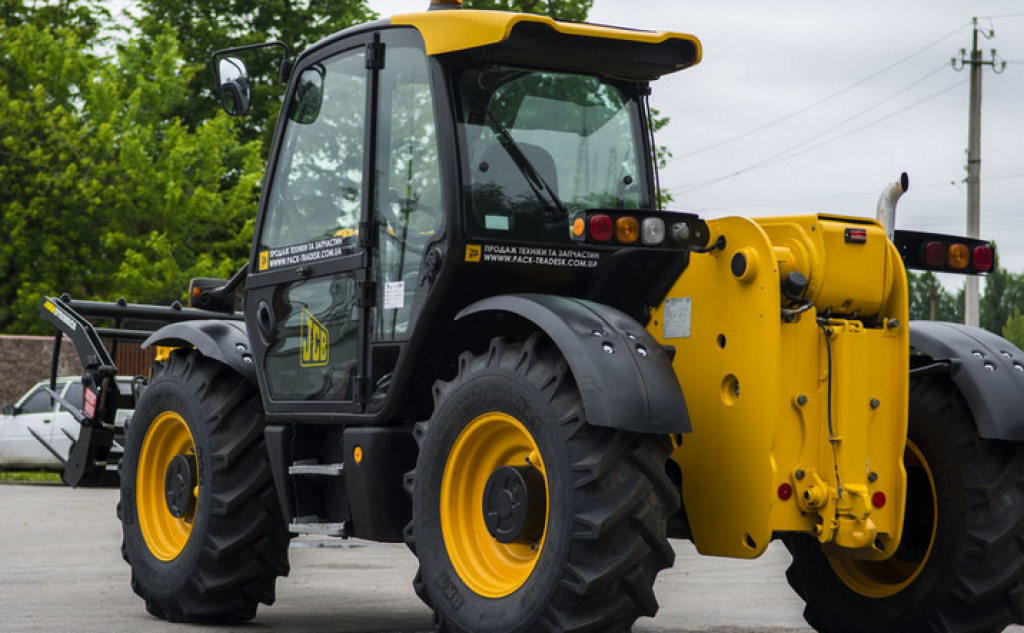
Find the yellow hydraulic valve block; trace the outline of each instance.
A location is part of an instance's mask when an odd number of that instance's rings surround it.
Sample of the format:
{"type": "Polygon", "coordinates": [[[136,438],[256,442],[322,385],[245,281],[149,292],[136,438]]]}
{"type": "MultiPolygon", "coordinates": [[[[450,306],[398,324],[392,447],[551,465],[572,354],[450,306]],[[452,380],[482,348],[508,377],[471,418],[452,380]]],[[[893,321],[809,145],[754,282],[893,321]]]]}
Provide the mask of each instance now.
{"type": "Polygon", "coordinates": [[[695,544],[703,554],[747,558],[759,556],[778,532],[813,533],[825,547],[862,559],[885,559],[895,552],[902,528],[906,476],[902,461],[907,432],[908,342],[906,277],[898,253],[877,223],[857,218],[798,216],[761,219],[728,218],[709,222],[713,237],[722,247],[707,254],[695,254],[661,306],[653,314],[648,330],[665,345],[675,349],[674,367],[685,394],[694,431],[679,437],[672,458],[681,468],[683,500],[695,544]]]}

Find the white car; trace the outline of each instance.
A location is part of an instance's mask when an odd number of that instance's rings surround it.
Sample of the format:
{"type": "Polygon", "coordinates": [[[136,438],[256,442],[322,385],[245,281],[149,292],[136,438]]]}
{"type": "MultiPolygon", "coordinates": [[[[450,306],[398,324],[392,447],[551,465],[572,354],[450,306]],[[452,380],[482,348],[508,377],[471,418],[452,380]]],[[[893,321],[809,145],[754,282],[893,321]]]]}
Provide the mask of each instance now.
{"type": "MultiPolygon", "coordinates": [[[[52,399],[43,389],[50,381],[44,381],[35,385],[12,407],[4,407],[0,422],[0,469],[31,470],[63,470],[63,465],[30,431],[34,431],[66,460],[73,440],[77,439],[80,426],[70,413],[52,399]]],[[[62,377],[57,380],[57,390],[66,401],[79,408],[83,406],[83,385],[80,377],[62,377]]],[[[131,377],[117,377],[122,405],[131,401],[131,377]]],[[[122,430],[133,411],[131,407],[122,410],[119,406],[114,424],[122,430]]],[[[115,450],[119,451],[118,439],[115,435],[115,450]]]]}

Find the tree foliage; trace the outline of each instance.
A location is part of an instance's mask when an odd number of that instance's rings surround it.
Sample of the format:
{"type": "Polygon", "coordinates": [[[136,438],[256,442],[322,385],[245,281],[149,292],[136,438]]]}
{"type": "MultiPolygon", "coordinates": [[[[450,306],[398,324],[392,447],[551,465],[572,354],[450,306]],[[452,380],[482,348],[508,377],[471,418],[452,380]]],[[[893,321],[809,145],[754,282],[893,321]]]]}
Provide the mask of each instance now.
{"type": "MultiPolygon", "coordinates": [[[[193,127],[215,116],[220,108],[219,101],[213,96],[214,76],[209,61],[216,50],[279,40],[290,47],[293,56],[311,44],[335,32],[377,18],[363,0],[235,0],[213,3],[198,0],[143,0],[138,4],[142,12],[135,22],[145,45],[157,39],[169,25],[178,34],[179,48],[191,78],[183,90],[191,98],[176,111],[183,121],[193,127]]],[[[280,48],[244,52],[253,83],[252,111],[238,123],[244,141],[262,138],[264,148],[269,147],[270,136],[274,128],[284,89],[279,77],[281,54],[280,48]]]]}
{"type": "Polygon", "coordinates": [[[909,312],[911,320],[932,320],[962,323],[964,319],[962,298],[958,299],[959,295],[954,295],[945,290],[936,274],[931,272],[917,273],[908,271],[909,297],[909,312]]]}
{"type": "Polygon", "coordinates": [[[463,4],[465,8],[473,9],[515,11],[552,16],[560,20],[584,21],[593,5],[593,0],[535,0],[465,0],[463,4]]]}
{"type": "Polygon", "coordinates": [[[1021,307],[1015,307],[1012,314],[1008,318],[1000,333],[1006,339],[1021,349],[1024,349],[1024,316],[1022,316],[1021,307]]]}
{"type": "Polygon", "coordinates": [[[194,75],[182,62],[171,30],[153,37],[144,47],[135,41],[120,46],[115,60],[96,55],[83,37],[96,34],[89,21],[75,21],[55,29],[25,21],[0,27],[0,205],[0,222],[7,235],[0,247],[0,331],[21,332],[46,330],[37,315],[41,295],[64,292],[80,298],[113,298],[126,293],[132,300],[163,301],[180,298],[190,275],[227,275],[245,260],[260,173],[258,145],[237,142],[233,122],[221,114],[190,128],[175,114],[188,98],[187,85],[194,75]]]}
{"type": "MultiPolygon", "coordinates": [[[[1024,337],[1011,339],[1007,332],[1016,334],[1024,325],[1020,313],[1024,308],[1024,275],[1012,273],[1001,267],[996,260],[993,271],[985,276],[985,287],[979,299],[979,325],[985,329],[1014,341],[1024,342],[1024,337]]],[[[908,272],[910,303],[910,319],[933,320],[963,323],[965,294],[963,286],[954,294],[946,290],[934,273],[918,273],[908,272]]]]}
{"type": "Polygon", "coordinates": [[[1014,310],[1024,306],[1024,275],[1014,274],[999,266],[997,255],[992,272],[985,277],[985,290],[979,301],[979,323],[981,327],[998,334],[1014,314],[1014,310]]]}

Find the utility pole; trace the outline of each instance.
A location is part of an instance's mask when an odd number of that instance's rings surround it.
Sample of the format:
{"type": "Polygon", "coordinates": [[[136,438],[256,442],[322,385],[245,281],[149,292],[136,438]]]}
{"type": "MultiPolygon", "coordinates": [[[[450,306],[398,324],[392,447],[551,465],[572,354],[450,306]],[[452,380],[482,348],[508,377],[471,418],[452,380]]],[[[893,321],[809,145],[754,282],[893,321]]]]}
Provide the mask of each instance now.
{"type": "MultiPolygon", "coordinates": [[[[994,37],[994,29],[985,30],[979,29],[977,16],[973,20],[973,45],[968,59],[966,49],[961,49],[959,58],[952,58],[952,67],[958,71],[970,65],[970,100],[967,173],[967,237],[980,238],[980,178],[981,156],[980,151],[981,129],[982,72],[984,66],[991,66],[996,74],[1001,73],[1006,68],[1006,61],[998,65],[996,50],[991,50],[991,59],[985,61],[979,47],[979,33],[987,39],[994,37]]],[[[977,275],[970,275],[966,277],[965,298],[965,324],[976,327],[980,324],[979,303],[979,283],[977,275]]]]}

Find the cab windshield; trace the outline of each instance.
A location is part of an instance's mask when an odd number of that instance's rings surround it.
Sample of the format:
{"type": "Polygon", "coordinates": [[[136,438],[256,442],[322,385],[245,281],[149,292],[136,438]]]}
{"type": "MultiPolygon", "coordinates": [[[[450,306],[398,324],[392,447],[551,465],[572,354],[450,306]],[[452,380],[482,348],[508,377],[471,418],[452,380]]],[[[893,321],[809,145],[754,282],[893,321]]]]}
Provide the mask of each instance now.
{"type": "Polygon", "coordinates": [[[594,208],[633,209],[651,205],[644,166],[638,99],[621,86],[590,76],[490,65],[463,70],[456,83],[459,91],[458,125],[464,161],[463,174],[467,232],[472,238],[570,244],[569,219],[575,211],[594,208]]]}

